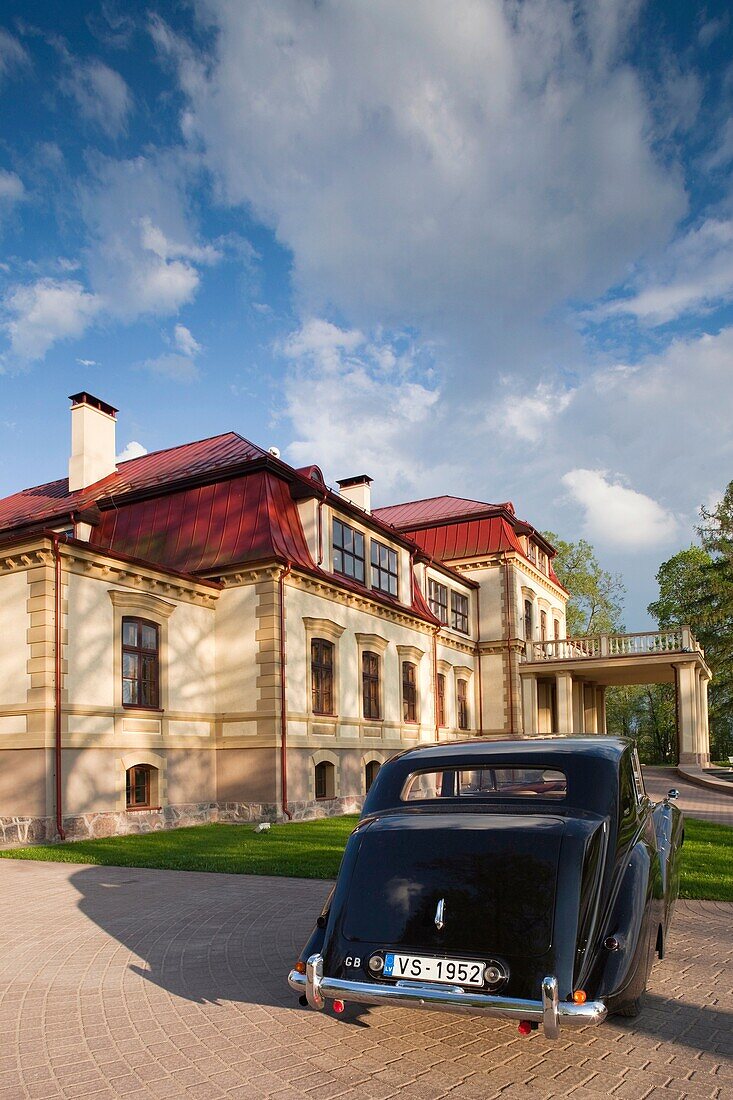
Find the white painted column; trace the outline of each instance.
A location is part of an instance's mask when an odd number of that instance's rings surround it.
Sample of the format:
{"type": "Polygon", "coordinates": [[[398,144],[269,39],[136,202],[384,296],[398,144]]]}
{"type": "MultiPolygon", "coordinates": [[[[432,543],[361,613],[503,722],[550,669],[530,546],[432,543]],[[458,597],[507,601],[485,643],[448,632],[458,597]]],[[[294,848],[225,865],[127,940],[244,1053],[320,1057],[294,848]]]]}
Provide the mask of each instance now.
{"type": "Polygon", "coordinates": [[[703,675],[701,679],[701,699],[702,719],[701,736],[702,744],[701,748],[705,758],[704,762],[704,766],[709,765],[710,761],[710,743],[709,724],[708,701],[708,691],[710,680],[707,676],[703,675]]]}
{"type": "Polygon", "coordinates": [[[558,729],[554,732],[561,734],[572,734],[575,730],[573,716],[573,682],[571,672],[560,672],[555,674],[558,729]]]}
{"type": "Polygon", "coordinates": [[[606,692],[605,686],[598,686],[596,689],[596,703],[597,725],[597,732],[604,735],[607,733],[606,712],[605,698],[606,692]]]}
{"type": "Polygon", "coordinates": [[[697,696],[697,670],[693,662],[676,665],[677,675],[678,708],[679,722],[679,764],[697,767],[702,763],[697,741],[698,719],[697,696]]]}
{"type": "Polygon", "coordinates": [[[537,679],[536,675],[523,675],[521,679],[522,695],[522,731],[525,736],[538,735],[538,700],[537,679]]]}

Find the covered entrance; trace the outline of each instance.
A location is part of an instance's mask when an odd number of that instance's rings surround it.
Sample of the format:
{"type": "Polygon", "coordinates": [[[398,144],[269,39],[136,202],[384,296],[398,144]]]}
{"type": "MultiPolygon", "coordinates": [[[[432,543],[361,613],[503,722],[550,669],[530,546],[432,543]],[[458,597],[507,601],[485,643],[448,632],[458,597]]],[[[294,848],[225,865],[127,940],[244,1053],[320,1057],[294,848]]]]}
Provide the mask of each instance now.
{"type": "Polygon", "coordinates": [[[702,649],[687,626],[672,630],[630,634],[593,636],[528,642],[520,667],[523,734],[527,736],[551,733],[582,734],[602,734],[606,732],[605,693],[607,687],[655,683],[672,683],[676,684],[679,762],[681,766],[706,767],[710,761],[707,693],[711,675],[702,649]]]}

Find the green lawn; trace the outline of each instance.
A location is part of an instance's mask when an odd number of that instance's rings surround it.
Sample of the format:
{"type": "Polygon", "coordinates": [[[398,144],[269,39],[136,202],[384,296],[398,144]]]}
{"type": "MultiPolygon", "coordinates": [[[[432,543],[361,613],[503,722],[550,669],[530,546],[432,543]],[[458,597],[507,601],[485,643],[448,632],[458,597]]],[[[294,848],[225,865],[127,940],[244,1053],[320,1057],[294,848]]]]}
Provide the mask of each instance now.
{"type": "MultiPolygon", "coordinates": [[[[268,833],[256,835],[253,826],[215,824],[137,835],[0,851],[0,857],[79,863],[314,878],[332,878],[336,876],[345,843],[358,818],[351,815],[290,824],[273,825],[268,833]]],[[[685,898],[733,901],[733,828],[687,818],[685,828],[680,895],[685,898]]]]}
{"type": "Polygon", "coordinates": [[[680,896],[684,898],[733,901],[733,828],[695,819],[685,818],[685,841],[682,851],[682,862],[680,896]]]}
{"type": "Polygon", "coordinates": [[[252,825],[211,824],[149,833],[5,850],[0,851],[0,857],[77,863],[313,878],[332,878],[336,876],[346,840],[358,821],[357,814],[288,824],[273,824],[268,832],[256,834],[252,825]]]}

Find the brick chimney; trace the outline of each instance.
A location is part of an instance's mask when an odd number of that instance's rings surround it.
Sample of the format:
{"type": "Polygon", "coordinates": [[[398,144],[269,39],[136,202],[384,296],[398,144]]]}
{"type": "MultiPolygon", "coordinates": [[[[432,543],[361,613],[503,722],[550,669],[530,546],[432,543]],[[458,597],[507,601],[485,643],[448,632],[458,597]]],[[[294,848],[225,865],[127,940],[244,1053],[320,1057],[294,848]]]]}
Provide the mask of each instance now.
{"type": "Polygon", "coordinates": [[[336,481],[339,487],[340,495],[366,512],[371,513],[371,489],[372,479],[365,474],[336,481]]]}
{"type": "Polygon", "coordinates": [[[86,392],[81,392],[71,396],[71,454],[69,462],[69,490],[73,491],[85,488],[103,479],[116,470],[116,449],[115,430],[117,409],[86,392]]]}

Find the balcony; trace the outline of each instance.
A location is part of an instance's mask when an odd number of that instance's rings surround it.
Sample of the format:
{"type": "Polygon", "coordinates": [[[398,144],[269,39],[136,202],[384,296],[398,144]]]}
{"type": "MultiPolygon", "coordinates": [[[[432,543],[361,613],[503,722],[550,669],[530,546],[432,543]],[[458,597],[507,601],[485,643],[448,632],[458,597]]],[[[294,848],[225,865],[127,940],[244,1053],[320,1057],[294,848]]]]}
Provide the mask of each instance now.
{"type": "Polygon", "coordinates": [[[523,663],[537,663],[615,658],[634,658],[674,654],[687,654],[698,653],[704,661],[704,652],[687,625],[673,629],[623,634],[606,634],[527,642],[523,659],[523,663]]]}

